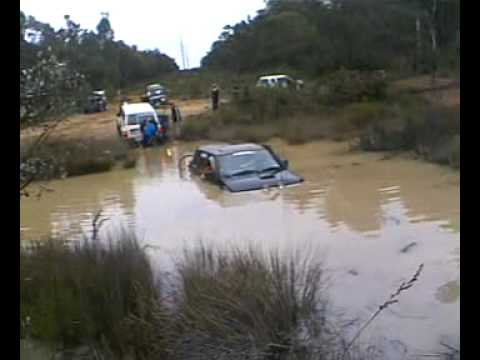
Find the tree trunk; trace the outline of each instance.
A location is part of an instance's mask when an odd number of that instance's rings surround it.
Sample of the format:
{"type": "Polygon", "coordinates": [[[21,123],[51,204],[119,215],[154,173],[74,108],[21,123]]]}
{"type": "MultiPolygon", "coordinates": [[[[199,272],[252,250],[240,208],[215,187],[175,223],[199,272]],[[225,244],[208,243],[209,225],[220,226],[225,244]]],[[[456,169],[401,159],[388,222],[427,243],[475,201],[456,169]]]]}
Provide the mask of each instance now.
{"type": "Polygon", "coordinates": [[[430,31],[432,46],[432,85],[434,85],[436,80],[437,64],[437,41],[436,22],[437,0],[433,0],[432,5],[432,10],[430,24],[430,31]]]}
{"type": "Polygon", "coordinates": [[[418,73],[420,69],[421,49],[421,22],[419,14],[417,14],[416,19],[416,50],[415,59],[414,70],[417,74],[418,73]]]}

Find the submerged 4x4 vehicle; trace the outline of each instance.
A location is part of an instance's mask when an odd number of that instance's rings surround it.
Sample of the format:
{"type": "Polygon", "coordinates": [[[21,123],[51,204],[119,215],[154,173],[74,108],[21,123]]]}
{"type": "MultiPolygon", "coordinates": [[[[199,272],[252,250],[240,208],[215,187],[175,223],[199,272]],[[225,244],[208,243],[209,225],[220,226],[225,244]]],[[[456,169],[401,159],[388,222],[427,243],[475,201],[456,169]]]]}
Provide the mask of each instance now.
{"type": "Polygon", "coordinates": [[[271,147],[267,145],[261,145],[249,143],[235,145],[225,144],[208,145],[199,147],[192,156],[193,157],[189,165],[191,172],[232,192],[238,192],[264,189],[272,187],[278,187],[294,185],[303,182],[303,178],[288,170],[288,161],[280,159],[273,151],[271,147]]]}
{"type": "Polygon", "coordinates": [[[144,102],[148,102],[149,103],[156,108],[160,105],[164,105],[168,103],[168,94],[166,88],[161,85],[157,84],[152,84],[145,87],[145,93],[142,97],[142,101],[144,102]]]}
{"type": "Polygon", "coordinates": [[[89,113],[102,112],[107,110],[107,99],[105,93],[105,91],[101,90],[96,90],[98,91],[94,91],[88,96],[86,105],[85,109],[85,113],[89,113]]]}

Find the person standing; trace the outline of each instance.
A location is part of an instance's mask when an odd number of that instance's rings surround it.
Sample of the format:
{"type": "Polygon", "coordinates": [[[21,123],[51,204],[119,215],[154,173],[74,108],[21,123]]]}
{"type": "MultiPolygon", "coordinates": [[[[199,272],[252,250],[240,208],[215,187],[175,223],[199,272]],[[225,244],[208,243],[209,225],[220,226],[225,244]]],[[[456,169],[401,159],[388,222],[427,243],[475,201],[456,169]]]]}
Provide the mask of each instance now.
{"type": "Polygon", "coordinates": [[[143,130],[144,137],[143,138],[143,146],[145,147],[151,145],[153,141],[154,141],[158,131],[158,127],[156,122],[154,119],[150,119],[145,125],[144,129],[143,130]]]}
{"type": "Polygon", "coordinates": [[[175,133],[175,137],[180,136],[181,125],[182,119],[181,114],[179,108],[174,104],[176,103],[171,103],[171,118],[174,125],[175,133]]]}
{"type": "Polygon", "coordinates": [[[218,109],[219,101],[219,89],[217,85],[217,84],[214,83],[211,90],[212,108],[214,111],[218,109]]]}

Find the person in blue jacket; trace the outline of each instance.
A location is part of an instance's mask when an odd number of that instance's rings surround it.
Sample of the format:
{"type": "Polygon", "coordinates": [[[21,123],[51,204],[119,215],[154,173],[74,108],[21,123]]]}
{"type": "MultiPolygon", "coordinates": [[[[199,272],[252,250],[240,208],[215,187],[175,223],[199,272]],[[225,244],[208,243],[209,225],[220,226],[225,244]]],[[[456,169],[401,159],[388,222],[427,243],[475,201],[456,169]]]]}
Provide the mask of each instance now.
{"type": "Polygon", "coordinates": [[[158,130],[158,126],[154,119],[150,119],[147,123],[144,128],[143,137],[143,146],[147,146],[151,144],[155,138],[158,130]]]}

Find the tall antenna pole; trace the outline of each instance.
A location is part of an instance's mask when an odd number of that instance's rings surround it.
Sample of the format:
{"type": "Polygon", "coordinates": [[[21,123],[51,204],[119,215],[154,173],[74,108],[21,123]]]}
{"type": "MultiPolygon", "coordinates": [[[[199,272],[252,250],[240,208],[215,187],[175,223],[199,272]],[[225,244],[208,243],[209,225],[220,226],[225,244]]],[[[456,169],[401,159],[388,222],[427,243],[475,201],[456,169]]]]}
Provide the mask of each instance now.
{"type": "Polygon", "coordinates": [[[190,68],[189,63],[188,50],[186,50],[185,53],[186,60],[186,64],[188,69],[190,68]]]}
{"type": "Polygon", "coordinates": [[[185,60],[185,55],[184,50],[183,41],[181,38],[180,43],[181,53],[183,69],[184,71],[186,67],[185,60]]]}

